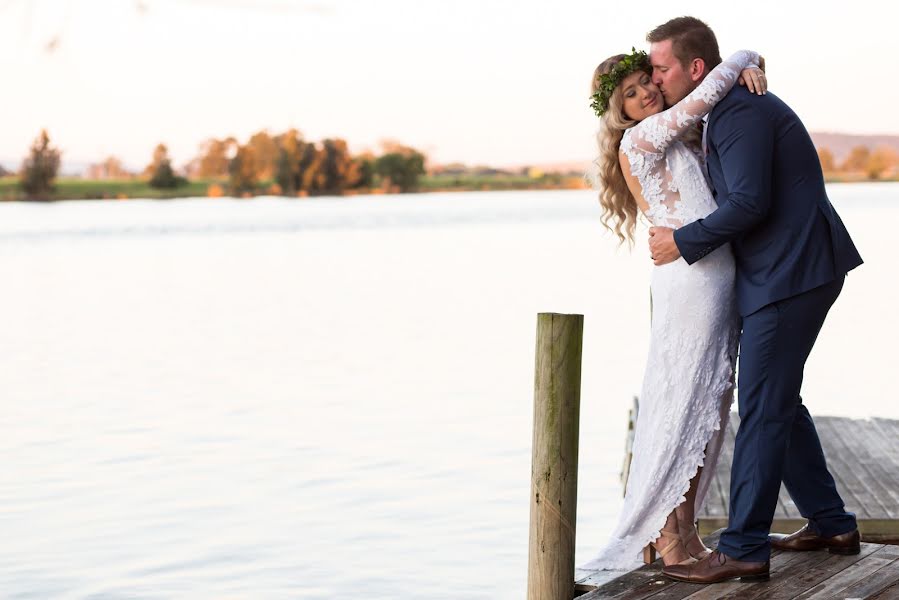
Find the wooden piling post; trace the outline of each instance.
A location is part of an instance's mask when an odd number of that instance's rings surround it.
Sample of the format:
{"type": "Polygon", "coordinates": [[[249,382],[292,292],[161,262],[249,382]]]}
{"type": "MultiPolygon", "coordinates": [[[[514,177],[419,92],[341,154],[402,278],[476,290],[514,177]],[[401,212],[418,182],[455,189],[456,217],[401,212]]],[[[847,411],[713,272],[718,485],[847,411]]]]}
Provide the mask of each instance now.
{"type": "Polygon", "coordinates": [[[583,331],[583,316],[539,313],[537,329],[530,515],[528,586],[528,600],[566,600],[574,597],[574,568],[581,366],[583,331]]]}

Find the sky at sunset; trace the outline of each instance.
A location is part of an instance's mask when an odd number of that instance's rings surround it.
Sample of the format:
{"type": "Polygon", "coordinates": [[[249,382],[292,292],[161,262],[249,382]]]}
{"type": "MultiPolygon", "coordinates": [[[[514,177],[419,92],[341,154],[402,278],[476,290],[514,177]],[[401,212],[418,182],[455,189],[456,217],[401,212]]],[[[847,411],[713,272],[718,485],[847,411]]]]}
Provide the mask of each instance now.
{"type": "Polygon", "coordinates": [[[723,57],[740,48],[756,49],[766,57],[771,89],[797,111],[811,131],[899,134],[899,80],[892,62],[899,52],[897,4],[877,1],[799,3],[793,2],[658,2],[453,0],[80,0],[0,0],[0,68],[4,74],[0,161],[16,167],[41,128],[47,128],[54,143],[64,151],[64,164],[87,163],[114,154],[136,169],[148,163],[154,146],[163,141],[179,166],[195,156],[203,139],[233,135],[242,141],[260,128],[276,133],[295,126],[310,140],[342,136],[355,152],[376,147],[386,137],[424,150],[434,162],[506,165],[590,160],[596,119],[589,108],[588,84],[594,66],[610,54],[646,46],[645,32],[667,19],[687,13],[705,20],[716,31],[723,57]]]}

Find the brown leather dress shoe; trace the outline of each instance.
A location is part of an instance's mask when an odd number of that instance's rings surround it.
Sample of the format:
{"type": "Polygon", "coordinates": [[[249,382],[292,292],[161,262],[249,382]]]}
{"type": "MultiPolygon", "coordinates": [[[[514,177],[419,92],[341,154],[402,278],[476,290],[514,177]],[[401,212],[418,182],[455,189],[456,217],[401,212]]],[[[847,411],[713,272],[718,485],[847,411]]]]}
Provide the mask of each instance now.
{"type": "Polygon", "coordinates": [[[818,535],[809,530],[809,526],[807,525],[798,531],[790,535],[778,534],[773,534],[768,537],[772,547],[779,550],[798,551],[806,551],[827,549],[831,554],[850,555],[860,554],[860,535],[857,529],[840,535],[825,538],[818,535]]]}
{"type": "Polygon", "coordinates": [[[673,580],[693,583],[710,584],[737,578],[744,582],[769,580],[770,561],[762,562],[751,562],[741,561],[731,558],[716,549],[707,557],[691,565],[675,565],[664,567],[662,573],[673,580]]]}

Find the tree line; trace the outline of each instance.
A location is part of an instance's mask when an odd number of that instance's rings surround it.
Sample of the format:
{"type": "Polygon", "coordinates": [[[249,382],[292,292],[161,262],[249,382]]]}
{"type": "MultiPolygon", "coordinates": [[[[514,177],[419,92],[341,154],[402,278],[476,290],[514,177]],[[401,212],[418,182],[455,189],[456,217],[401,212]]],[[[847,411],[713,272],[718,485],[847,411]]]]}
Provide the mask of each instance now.
{"type": "MultiPolygon", "coordinates": [[[[292,129],[274,136],[265,131],[256,132],[243,145],[234,137],[209,139],[201,145],[198,154],[179,171],[174,168],[166,146],[160,143],[153,151],[150,163],[138,174],[130,173],[118,158],[112,157],[90,167],[87,176],[94,179],[137,179],[158,190],[176,190],[194,181],[205,187],[209,181],[208,194],[246,196],[262,193],[273,195],[296,196],[351,193],[355,190],[378,189],[395,192],[407,192],[417,189],[420,176],[425,173],[426,156],[413,148],[394,142],[383,142],[379,156],[369,152],[353,155],[344,139],[329,138],[316,142],[306,140],[298,130],[292,129]]],[[[872,148],[860,145],[853,148],[843,160],[838,162],[827,147],[818,147],[818,153],[824,175],[830,179],[867,179],[874,180],[899,177],[899,153],[887,146],[872,148]]],[[[48,132],[42,131],[33,143],[17,175],[23,195],[30,199],[52,199],[61,162],[61,152],[51,144],[48,132]]],[[[0,168],[0,176],[13,175],[0,168]]]]}
{"type": "Polygon", "coordinates": [[[872,149],[866,146],[860,145],[852,148],[844,160],[838,163],[833,154],[827,147],[821,147],[817,149],[820,162],[825,175],[851,175],[862,176],[868,179],[876,180],[888,177],[895,177],[899,171],[899,153],[887,146],[882,146],[872,149]]]}
{"type": "MultiPolygon", "coordinates": [[[[242,145],[233,136],[221,139],[212,138],[203,143],[197,156],[188,163],[180,173],[174,168],[167,147],[163,144],[156,145],[150,162],[139,175],[130,174],[117,157],[111,157],[89,168],[88,177],[117,179],[139,177],[156,189],[178,189],[192,180],[212,180],[234,195],[245,196],[260,193],[291,196],[320,195],[337,195],[349,191],[375,188],[397,192],[408,192],[417,189],[419,177],[425,173],[426,156],[414,148],[391,141],[382,142],[380,155],[369,152],[353,155],[344,139],[328,138],[317,142],[306,140],[298,130],[291,129],[283,133],[271,136],[266,130],[255,133],[242,145]]],[[[32,145],[19,173],[20,186],[26,196],[33,199],[46,199],[52,196],[61,161],[61,151],[50,144],[49,133],[42,131],[32,145]]]]}

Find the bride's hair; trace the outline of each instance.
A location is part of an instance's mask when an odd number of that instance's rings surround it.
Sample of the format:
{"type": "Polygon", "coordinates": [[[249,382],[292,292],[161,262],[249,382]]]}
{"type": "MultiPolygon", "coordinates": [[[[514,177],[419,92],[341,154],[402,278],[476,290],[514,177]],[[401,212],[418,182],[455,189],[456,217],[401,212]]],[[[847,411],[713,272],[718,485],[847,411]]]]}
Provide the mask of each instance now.
{"type": "MultiPolygon", "coordinates": [[[[618,236],[620,243],[626,242],[633,244],[638,211],[636,202],[627,186],[619,161],[619,147],[625,130],[635,125],[638,122],[630,119],[624,114],[622,90],[619,84],[611,95],[608,108],[600,119],[597,140],[599,155],[593,162],[594,168],[590,178],[594,188],[599,188],[599,199],[602,210],[601,223],[618,236]]],[[[626,55],[620,54],[606,59],[595,69],[591,85],[591,95],[599,89],[599,76],[609,73],[626,55]]]]}
{"type": "MultiPolygon", "coordinates": [[[[619,237],[619,243],[628,242],[632,247],[639,212],[637,204],[626,183],[619,159],[619,147],[625,131],[639,123],[626,117],[623,108],[623,93],[619,84],[610,96],[608,108],[601,117],[596,136],[599,154],[593,162],[592,172],[588,174],[588,178],[594,189],[599,189],[599,201],[602,208],[601,223],[619,237]]],[[[595,69],[591,85],[591,95],[599,89],[599,76],[609,73],[626,55],[620,54],[606,59],[595,69]]],[[[697,125],[678,136],[680,140],[689,145],[698,146],[701,142],[701,136],[697,125]]],[[[647,67],[646,72],[651,75],[651,67],[647,67]]]]}

